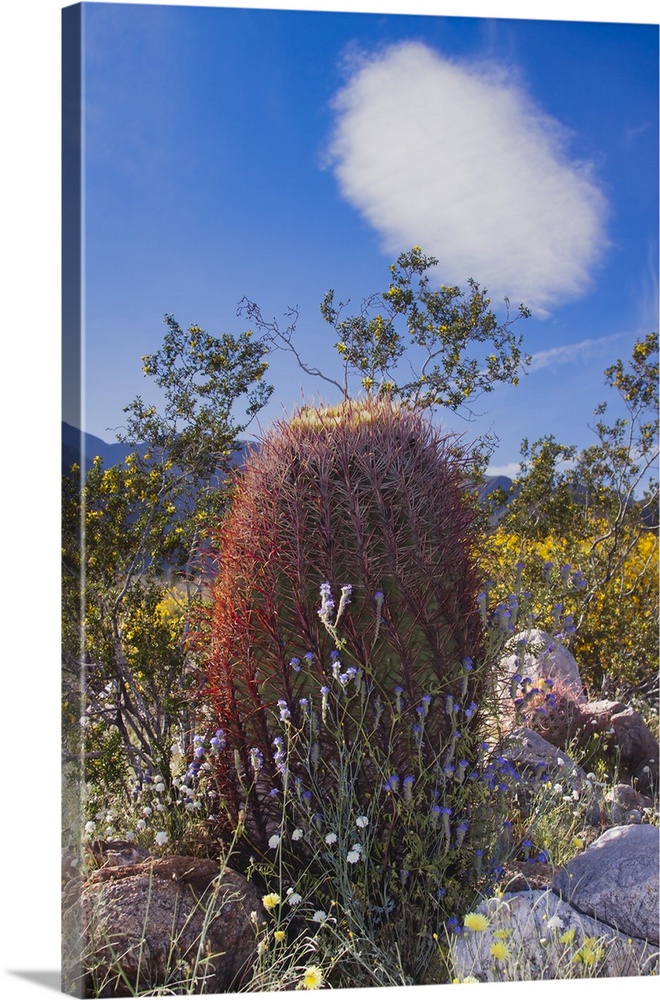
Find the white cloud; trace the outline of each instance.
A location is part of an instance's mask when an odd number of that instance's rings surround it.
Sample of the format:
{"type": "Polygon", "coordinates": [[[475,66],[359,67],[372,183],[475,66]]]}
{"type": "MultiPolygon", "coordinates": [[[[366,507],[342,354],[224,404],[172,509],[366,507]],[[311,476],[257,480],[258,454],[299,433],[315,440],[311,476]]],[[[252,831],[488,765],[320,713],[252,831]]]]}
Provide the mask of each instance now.
{"type": "Polygon", "coordinates": [[[487,475],[496,477],[497,476],[504,476],[513,479],[520,473],[520,461],[514,461],[503,465],[489,465],[487,469],[487,475]]]}
{"type": "Polygon", "coordinates": [[[504,71],[491,65],[460,66],[421,43],[413,42],[395,46],[362,61],[335,100],[335,127],[328,153],[342,194],[381,235],[385,251],[394,255],[416,244],[439,259],[438,281],[463,287],[470,276],[489,289],[495,306],[505,295],[532,308],[537,316],[546,314],[550,307],[584,293],[604,245],[605,199],[591,178],[589,164],[571,162],[565,153],[566,133],[559,124],[540,111],[504,71]]]}
{"type": "Polygon", "coordinates": [[[613,334],[606,337],[587,339],[577,343],[560,346],[536,353],[531,357],[530,374],[546,368],[564,364],[580,362],[596,357],[601,357],[608,353],[609,346],[614,342],[621,339],[622,334],[613,334]]]}

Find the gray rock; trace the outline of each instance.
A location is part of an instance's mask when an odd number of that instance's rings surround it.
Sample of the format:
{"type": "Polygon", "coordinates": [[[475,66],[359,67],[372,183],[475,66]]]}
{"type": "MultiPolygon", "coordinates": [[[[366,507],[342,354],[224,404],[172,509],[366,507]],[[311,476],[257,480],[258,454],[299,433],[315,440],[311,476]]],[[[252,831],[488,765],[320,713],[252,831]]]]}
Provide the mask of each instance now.
{"type": "Polygon", "coordinates": [[[556,872],[551,885],[552,889],[575,909],[593,917],[627,935],[644,939],[657,946],[659,942],[659,890],[660,830],[654,826],[643,824],[615,827],[605,832],[583,853],[574,858],[562,869],[556,872]]]}
{"type": "Polygon", "coordinates": [[[583,725],[587,731],[611,733],[612,739],[619,749],[621,771],[629,778],[636,781],[641,792],[651,792],[658,787],[660,751],[657,741],[639,713],[620,702],[602,700],[588,703],[582,707],[583,725]]]}
{"type": "Polygon", "coordinates": [[[510,647],[515,649],[525,639],[524,652],[520,655],[516,652],[512,652],[501,660],[500,666],[504,685],[508,687],[511,678],[516,674],[530,677],[534,682],[549,678],[560,681],[564,690],[574,692],[578,701],[584,702],[583,685],[577,662],[568,648],[545,632],[538,629],[531,629],[512,638],[509,643],[510,647]]]}
{"type": "Polygon", "coordinates": [[[653,810],[653,799],[643,795],[629,784],[619,782],[605,796],[607,807],[612,824],[617,826],[632,823],[641,823],[643,813],[647,810],[653,810]]]}
{"type": "Polygon", "coordinates": [[[570,756],[550,743],[533,730],[521,726],[510,733],[502,746],[502,754],[512,763],[518,767],[539,775],[544,773],[554,777],[564,777],[577,791],[586,784],[587,776],[583,769],[573,761],[570,756]]]}
{"type": "Polygon", "coordinates": [[[67,951],[74,953],[77,933],[82,963],[77,975],[85,981],[87,990],[100,997],[134,995],[158,988],[172,988],[183,981],[191,992],[222,992],[238,987],[249,975],[257,953],[257,934],[266,917],[258,891],[244,877],[209,860],[175,856],[118,866],[104,866],[93,873],[83,885],[79,900],[64,914],[64,931],[72,937],[67,951]]]}
{"type": "MultiPolygon", "coordinates": [[[[592,825],[598,825],[601,820],[601,810],[602,794],[599,788],[589,780],[583,769],[573,761],[570,756],[550,743],[533,730],[521,726],[510,733],[503,743],[500,751],[523,777],[528,779],[527,795],[533,797],[533,784],[528,780],[533,775],[538,781],[545,777],[554,782],[562,782],[578,796],[584,806],[586,821],[592,825]]],[[[526,786],[524,781],[519,793],[521,805],[525,803],[526,795],[526,786]]]]}
{"type": "Polygon", "coordinates": [[[504,893],[501,899],[489,899],[478,905],[476,912],[485,915],[489,923],[486,930],[467,932],[456,937],[452,944],[453,975],[461,981],[470,975],[480,981],[496,982],[517,980],[534,981],[582,974],[612,977],[648,975],[658,970],[658,950],[646,942],[620,933],[590,916],[579,913],[551,891],[532,890],[520,893],[504,893]],[[490,948],[495,945],[505,946],[509,954],[501,959],[493,955],[490,948]]]}

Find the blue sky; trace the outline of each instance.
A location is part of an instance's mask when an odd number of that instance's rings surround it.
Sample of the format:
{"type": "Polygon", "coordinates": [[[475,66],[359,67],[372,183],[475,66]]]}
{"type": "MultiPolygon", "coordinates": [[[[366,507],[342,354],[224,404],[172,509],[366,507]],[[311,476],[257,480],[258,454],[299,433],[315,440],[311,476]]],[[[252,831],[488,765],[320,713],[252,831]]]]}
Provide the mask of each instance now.
{"type": "MultiPolygon", "coordinates": [[[[140,356],[157,349],[163,334],[162,315],[171,312],[182,325],[198,324],[213,334],[246,328],[235,309],[244,294],[281,321],[288,306],[299,305],[298,342],[302,355],[332,374],[337,370],[333,333],[320,316],[319,302],[330,287],[356,305],[364,295],[387,288],[389,263],[415,243],[440,259],[436,281],[463,287],[471,276],[489,290],[495,311],[502,313],[504,296],[531,307],[533,315],[522,327],[532,366],[518,388],[502,387],[478,401],[479,419],[470,424],[448,413],[438,416],[443,426],[467,436],[491,429],[501,438],[491,471],[514,471],[522,438],[552,433],[565,443],[587,444],[593,407],[607,396],[601,372],[616,357],[627,357],[636,338],[657,327],[658,260],[658,26],[520,19],[91,3],[84,6],[86,429],[108,440],[122,421],[122,407],[137,394],[158,400],[141,371],[140,356]]],[[[328,398],[324,384],[304,377],[290,357],[279,353],[272,358],[273,400],[260,419],[262,429],[306,398],[328,398]]]]}

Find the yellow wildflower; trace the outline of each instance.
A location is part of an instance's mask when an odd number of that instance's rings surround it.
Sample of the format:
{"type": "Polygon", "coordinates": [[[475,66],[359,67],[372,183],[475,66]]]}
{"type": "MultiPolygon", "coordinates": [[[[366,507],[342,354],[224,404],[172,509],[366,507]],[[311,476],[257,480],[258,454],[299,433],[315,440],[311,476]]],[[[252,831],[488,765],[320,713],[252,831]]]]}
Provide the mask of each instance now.
{"type": "Polygon", "coordinates": [[[489,926],[489,922],[486,916],[482,914],[474,912],[469,912],[464,919],[464,926],[470,930],[477,932],[484,931],[489,926]]]}
{"type": "Polygon", "coordinates": [[[504,960],[509,957],[510,953],[509,946],[501,940],[493,942],[493,943],[490,947],[490,952],[493,957],[498,960],[504,960]]]}
{"type": "Polygon", "coordinates": [[[275,941],[280,941],[284,940],[286,935],[284,930],[276,930],[274,933],[274,937],[275,941]]]}
{"type": "Polygon", "coordinates": [[[573,957],[573,961],[582,963],[586,965],[594,965],[598,959],[602,957],[603,949],[597,943],[597,938],[593,937],[585,938],[581,947],[573,957]]]}
{"type": "Polygon", "coordinates": [[[273,892],[267,894],[262,897],[262,902],[267,911],[271,911],[281,902],[281,898],[279,894],[273,892]]]}
{"type": "Polygon", "coordinates": [[[323,979],[322,974],[318,966],[310,966],[305,969],[305,971],[302,982],[303,988],[310,990],[319,988],[323,983],[323,979]]]}

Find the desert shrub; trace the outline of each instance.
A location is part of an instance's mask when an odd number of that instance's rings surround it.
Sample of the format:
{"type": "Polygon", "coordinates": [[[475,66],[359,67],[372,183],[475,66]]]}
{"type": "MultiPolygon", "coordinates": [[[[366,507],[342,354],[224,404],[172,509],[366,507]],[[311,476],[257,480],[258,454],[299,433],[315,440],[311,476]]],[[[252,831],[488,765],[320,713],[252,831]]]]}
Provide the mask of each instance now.
{"type": "Polygon", "coordinates": [[[490,601],[503,600],[516,586],[516,577],[520,572],[522,590],[530,595],[528,610],[536,626],[550,632],[561,631],[563,642],[568,642],[579,665],[583,682],[597,694],[606,683],[608,693],[629,697],[634,691],[652,700],[657,680],[658,554],[658,533],[651,530],[621,546],[630,550],[619,572],[591,594],[593,576],[601,571],[593,564],[592,539],[557,533],[536,539],[524,538],[501,525],[489,539],[482,553],[482,566],[494,581],[490,601]]]}

